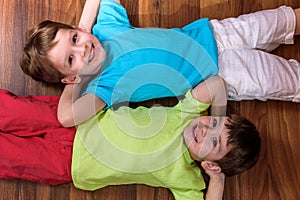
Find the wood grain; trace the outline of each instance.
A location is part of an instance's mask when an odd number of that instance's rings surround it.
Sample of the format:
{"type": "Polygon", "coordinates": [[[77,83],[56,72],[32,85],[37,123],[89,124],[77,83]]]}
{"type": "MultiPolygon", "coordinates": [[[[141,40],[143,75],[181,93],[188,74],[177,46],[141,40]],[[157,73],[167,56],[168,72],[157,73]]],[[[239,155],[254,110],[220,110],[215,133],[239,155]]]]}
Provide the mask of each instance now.
{"type": "MultiPolygon", "coordinates": [[[[240,102],[229,102],[229,108],[230,112],[238,113],[248,118],[258,127],[262,138],[262,151],[258,164],[250,170],[238,176],[227,178],[224,195],[224,200],[280,200],[284,199],[295,200],[300,199],[299,191],[300,175],[300,139],[299,135],[300,104],[288,102],[269,101],[265,102],[255,101],[244,101],[240,102]]],[[[29,27],[45,19],[49,19],[76,25],[79,20],[85,0],[0,0],[2,11],[0,15],[0,88],[7,89],[18,95],[59,95],[62,90],[62,86],[52,86],[36,82],[24,75],[19,66],[19,55],[24,43],[24,36],[29,27]]],[[[286,4],[295,8],[300,6],[300,0],[254,0],[250,1],[234,0],[122,0],[122,4],[126,7],[130,20],[133,25],[141,27],[180,27],[201,17],[215,18],[219,19],[251,12],[263,9],[273,8],[286,4]]],[[[44,185],[20,180],[0,180],[0,200],[40,200],[64,199],[69,200],[160,200],[173,199],[172,195],[167,189],[138,185],[110,186],[93,192],[89,192],[76,189],[71,183],[57,186],[44,185]]],[[[284,57],[300,60],[300,38],[296,36],[295,45],[291,46],[283,46],[273,52],[284,57]]],[[[173,102],[166,100],[161,100],[157,103],[171,104],[173,102]]]]}

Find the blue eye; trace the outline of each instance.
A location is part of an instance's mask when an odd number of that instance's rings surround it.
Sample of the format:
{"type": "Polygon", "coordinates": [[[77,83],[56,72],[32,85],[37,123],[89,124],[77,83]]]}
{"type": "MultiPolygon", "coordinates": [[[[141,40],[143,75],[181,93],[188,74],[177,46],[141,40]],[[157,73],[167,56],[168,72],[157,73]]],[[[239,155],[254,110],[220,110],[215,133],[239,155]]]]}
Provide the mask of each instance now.
{"type": "Polygon", "coordinates": [[[216,137],[212,137],[213,147],[215,147],[217,145],[218,141],[216,137]]]}

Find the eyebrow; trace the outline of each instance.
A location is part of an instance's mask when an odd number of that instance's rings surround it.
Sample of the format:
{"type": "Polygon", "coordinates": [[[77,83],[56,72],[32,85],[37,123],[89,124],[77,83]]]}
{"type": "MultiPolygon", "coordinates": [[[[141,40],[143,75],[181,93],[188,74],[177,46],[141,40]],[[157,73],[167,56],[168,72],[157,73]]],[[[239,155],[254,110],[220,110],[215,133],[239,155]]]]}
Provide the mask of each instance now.
{"type": "Polygon", "coordinates": [[[221,148],[220,147],[219,152],[222,150],[226,151],[227,149],[228,144],[228,139],[229,135],[225,136],[224,136],[227,140],[223,142],[226,142],[224,147],[223,144],[222,137],[224,129],[223,130],[224,126],[226,128],[225,122],[224,121],[222,131],[219,137],[219,144],[221,148]]]}
{"type": "Polygon", "coordinates": [[[222,142],[222,137],[221,139],[222,134],[223,133],[221,133],[218,139],[219,147],[220,145],[219,152],[223,149],[222,142]]]}
{"type": "Polygon", "coordinates": [[[66,53],[66,55],[63,62],[63,68],[67,68],[69,65],[68,60],[67,62],[68,58],[68,56],[66,53]]]}
{"type": "MultiPolygon", "coordinates": [[[[65,57],[63,61],[64,64],[63,65],[64,68],[68,68],[70,65],[68,61],[69,57],[68,52],[67,54],[66,52],[65,57]]],[[[69,43],[71,43],[73,42],[69,40],[72,40],[73,30],[72,30],[70,31],[69,31],[68,35],[67,33],[68,36],[67,41],[68,39],[69,43]]]]}

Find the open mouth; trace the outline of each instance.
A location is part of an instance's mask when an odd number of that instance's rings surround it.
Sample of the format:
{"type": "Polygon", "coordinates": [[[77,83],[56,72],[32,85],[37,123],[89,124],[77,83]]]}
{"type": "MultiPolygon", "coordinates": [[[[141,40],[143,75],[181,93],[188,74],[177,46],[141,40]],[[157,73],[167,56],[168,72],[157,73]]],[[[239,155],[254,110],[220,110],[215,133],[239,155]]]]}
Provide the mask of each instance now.
{"type": "Polygon", "coordinates": [[[89,55],[88,62],[90,62],[94,59],[95,53],[95,48],[93,43],[91,46],[91,50],[89,55]]]}
{"type": "Polygon", "coordinates": [[[195,125],[193,128],[193,134],[195,142],[198,143],[198,138],[197,137],[196,130],[198,126],[199,125],[195,125]]]}

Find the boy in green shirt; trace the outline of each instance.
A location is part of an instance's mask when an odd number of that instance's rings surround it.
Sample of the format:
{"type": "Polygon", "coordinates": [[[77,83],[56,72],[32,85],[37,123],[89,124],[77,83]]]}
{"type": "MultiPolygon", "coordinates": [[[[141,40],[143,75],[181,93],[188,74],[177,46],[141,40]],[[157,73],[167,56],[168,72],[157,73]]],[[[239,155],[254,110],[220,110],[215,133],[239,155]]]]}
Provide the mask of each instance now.
{"type": "Polygon", "coordinates": [[[224,175],[229,176],[240,173],[252,167],[257,162],[260,146],[260,139],[254,125],[245,119],[236,115],[224,116],[226,109],[226,89],[223,81],[218,77],[213,77],[186,93],[185,98],[173,107],[154,107],[150,108],[140,107],[136,109],[121,107],[117,110],[102,111],[88,121],[78,126],[74,143],[75,128],[65,128],[57,121],[56,114],[59,97],[51,97],[45,96],[39,97],[23,96],[17,97],[7,91],[0,90],[0,114],[1,118],[0,125],[0,150],[0,178],[11,179],[23,179],[46,184],[58,184],[67,183],[73,180],[76,187],[88,190],[95,190],[109,185],[130,184],[134,183],[169,188],[177,199],[204,199],[202,190],[206,187],[199,168],[199,163],[210,177],[206,199],[222,199],[224,184],[224,175]],[[210,105],[212,117],[205,116],[210,105]]]}
{"type": "Polygon", "coordinates": [[[226,90],[225,83],[220,77],[216,76],[205,81],[186,93],[185,98],[173,107],[161,107],[157,106],[150,108],[140,107],[133,109],[126,107],[121,107],[117,110],[110,109],[103,111],[84,123],[78,126],[74,142],[72,165],[72,177],[75,187],[86,190],[95,190],[109,185],[132,184],[144,184],[152,186],[169,188],[176,199],[204,199],[202,190],[206,187],[198,164],[200,163],[210,178],[206,199],[222,199],[224,184],[224,175],[231,176],[242,172],[252,167],[257,161],[260,148],[260,139],[254,124],[237,115],[224,116],[226,109],[226,90]],[[211,116],[207,116],[207,109],[211,106],[211,116]]]}

